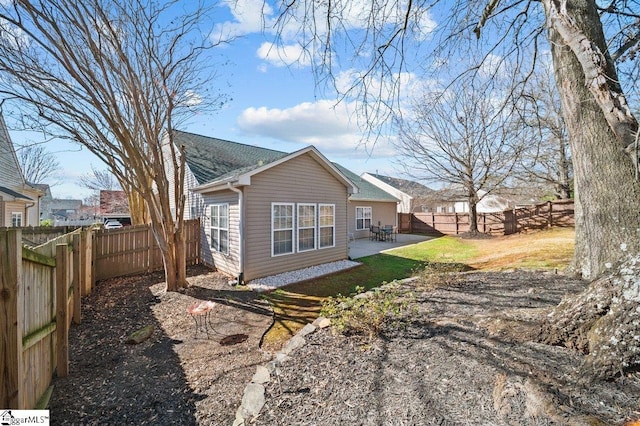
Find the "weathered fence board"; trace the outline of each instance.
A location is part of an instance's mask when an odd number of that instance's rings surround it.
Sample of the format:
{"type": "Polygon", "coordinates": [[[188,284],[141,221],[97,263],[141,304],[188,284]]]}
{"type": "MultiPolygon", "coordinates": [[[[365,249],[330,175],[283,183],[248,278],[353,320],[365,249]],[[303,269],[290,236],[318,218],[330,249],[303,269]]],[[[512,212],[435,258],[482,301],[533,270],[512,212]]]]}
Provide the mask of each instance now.
{"type": "Polygon", "coordinates": [[[0,315],[7,317],[1,319],[0,352],[0,371],[3,375],[0,396],[0,405],[4,408],[29,409],[33,408],[48,390],[55,370],[59,376],[66,375],[64,364],[68,365],[68,331],[74,306],[73,292],[76,288],[73,279],[73,252],[68,244],[58,244],[56,257],[51,257],[22,246],[21,229],[0,229],[0,258],[2,262],[2,286],[7,286],[9,297],[0,298],[0,315]]]}
{"type": "MultiPolygon", "coordinates": [[[[150,226],[146,225],[140,225],[115,229],[95,231],[93,239],[94,280],[98,280],[133,274],[150,272],[163,269],[163,262],[161,254],[150,226]]],[[[187,265],[197,264],[200,260],[199,246],[200,230],[200,225],[198,220],[185,221],[187,265]]]]}
{"type": "Polygon", "coordinates": [[[0,269],[0,290],[2,306],[0,310],[0,325],[2,334],[0,338],[0,407],[5,408],[19,408],[23,396],[24,388],[20,383],[24,376],[22,368],[23,364],[21,360],[22,337],[22,328],[23,322],[22,317],[23,301],[20,287],[22,266],[20,257],[21,235],[20,230],[0,230],[0,261],[3,265],[0,269]]]}
{"type": "MultiPolygon", "coordinates": [[[[495,235],[507,235],[533,229],[539,229],[556,226],[572,226],[574,222],[574,205],[573,200],[560,200],[527,207],[523,207],[496,213],[479,213],[477,223],[479,232],[495,235]]],[[[398,232],[413,233],[435,233],[455,235],[469,231],[469,215],[465,213],[455,213],[415,212],[417,213],[398,214],[398,232]]]]}
{"type": "MultiPolygon", "coordinates": [[[[93,272],[105,266],[92,267],[101,259],[107,259],[107,267],[113,270],[110,276],[127,275],[159,269],[163,267],[161,255],[149,227],[144,226],[112,231],[78,230],[56,238],[32,249],[22,246],[22,232],[20,228],[0,228],[0,348],[0,408],[33,409],[51,389],[52,375],[66,376],[69,368],[68,347],[69,326],[81,320],[81,295],[90,294],[94,278],[93,272]]],[[[187,259],[188,264],[198,263],[200,257],[199,248],[200,228],[197,220],[186,223],[187,259]]]]}

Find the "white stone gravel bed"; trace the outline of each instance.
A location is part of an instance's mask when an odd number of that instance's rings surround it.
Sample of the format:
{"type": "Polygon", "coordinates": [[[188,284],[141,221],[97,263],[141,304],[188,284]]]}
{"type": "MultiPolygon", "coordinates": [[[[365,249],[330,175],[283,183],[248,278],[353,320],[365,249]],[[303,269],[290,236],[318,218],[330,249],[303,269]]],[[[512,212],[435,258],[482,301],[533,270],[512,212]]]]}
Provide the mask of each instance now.
{"type": "Polygon", "coordinates": [[[248,285],[252,290],[259,292],[271,291],[280,287],[306,280],[315,278],[333,273],[352,268],[361,264],[360,263],[348,260],[343,260],[314,266],[285,273],[257,279],[249,282],[248,285]]]}

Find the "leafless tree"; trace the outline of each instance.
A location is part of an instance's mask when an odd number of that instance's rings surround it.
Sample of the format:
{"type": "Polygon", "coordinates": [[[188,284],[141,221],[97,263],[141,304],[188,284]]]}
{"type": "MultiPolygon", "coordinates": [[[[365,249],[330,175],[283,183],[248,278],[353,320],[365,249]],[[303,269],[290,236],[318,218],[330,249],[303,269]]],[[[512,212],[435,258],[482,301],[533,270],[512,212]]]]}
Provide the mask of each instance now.
{"type": "MultiPolygon", "coordinates": [[[[640,6],[637,0],[612,0],[601,8],[595,0],[543,0],[539,1],[489,0],[480,3],[468,0],[436,1],[371,0],[366,9],[354,10],[360,2],[345,0],[318,2],[311,0],[294,0],[280,3],[278,24],[282,41],[287,42],[286,34],[294,33],[315,60],[315,69],[319,76],[334,82],[339,82],[340,54],[347,52],[354,77],[346,90],[359,96],[365,110],[399,111],[401,92],[393,89],[401,85],[408,71],[438,68],[438,64],[467,54],[471,49],[484,49],[484,60],[466,69],[465,74],[478,75],[489,65],[511,63],[518,69],[513,75],[525,81],[538,60],[542,46],[550,51],[572,155],[576,201],[576,243],[574,266],[585,278],[596,279],[588,292],[578,295],[558,307],[545,334],[548,342],[579,348],[589,352],[586,368],[590,375],[610,377],[625,369],[640,366],[640,342],[632,336],[640,335],[640,287],[636,278],[640,273],[640,189],[638,122],[629,107],[627,97],[636,98],[635,76],[638,72],[637,52],[640,45],[640,6]],[[441,19],[436,29],[425,35],[423,30],[436,25],[425,25],[431,13],[441,19]]],[[[513,96],[517,96],[524,86],[514,85],[513,96]]],[[[364,117],[370,123],[377,124],[370,113],[364,117]]]]}
{"type": "Polygon", "coordinates": [[[90,173],[85,174],[80,177],[80,182],[81,186],[94,191],[105,190],[115,190],[119,188],[113,174],[109,170],[105,169],[102,170],[95,168],[92,164],[90,173]]]}
{"type": "Polygon", "coordinates": [[[513,113],[513,106],[505,105],[498,92],[494,92],[495,97],[474,85],[472,81],[457,80],[445,90],[427,93],[415,100],[412,110],[398,121],[399,137],[395,145],[404,161],[401,161],[406,173],[419,180],[448,184],[464,190],[469,206],[470,232],[477,233],[477,203],[505,183],[512,175],[514,168],[518,163],[524,148],[523,128],[517,125],[517,115],[513,113]]]}
{"type": "Polygon", "coordinates": [[[533,132],[533,138],[526,146],[526,150],[522,156],[521,163],[517,170],[517,176],[522,184],[531,185],[540,185],[546,188],[558,199],[571,199],[573,188],[573,172],[568,137],[562,114],[559,96],[550,70],[546,67],[540,67],[528,82],[517,103],[517,111],[520,116],[522,125],[531,128],[533,132]]]}
{"type": "Polygon", "coordinates": [[[173,140],[173,130],[196,112],[216,107],[225,99],[212,89],[215,59],[209,56],[211,44],[208,36],[213,25],[202,3],[171,0],[159,2],[139,0],[56,0],[38,1],[17,0],[0,3],[0,96],[11,99],[23,123],[82,144],[104,162],[129,194],[144,200],[154,235],[162,252],[168,289],[175,290],[186,284],[184,218],[184,158],[173,140]]]}
{"type": "MultiPolygon", "coordinates": [[[[16,153],[25,178],[28,183],[39,184],[44,183],[54,177],[56,173],[60,170],[60,164],[54,154],[48,151],[44,146],[37,144],[27,144],[17,146],[16,153]]],[[[50,187],[56,183],[50,181],[49,183],[50,187]]]]}

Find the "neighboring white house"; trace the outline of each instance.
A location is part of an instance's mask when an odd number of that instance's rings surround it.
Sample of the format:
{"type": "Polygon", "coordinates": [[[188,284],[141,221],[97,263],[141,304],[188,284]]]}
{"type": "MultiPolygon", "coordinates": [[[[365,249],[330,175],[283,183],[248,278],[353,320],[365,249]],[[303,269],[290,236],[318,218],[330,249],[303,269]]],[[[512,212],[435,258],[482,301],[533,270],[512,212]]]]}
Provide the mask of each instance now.
{"type": "Polygon", "coordinates": [[[397,206],[397,213],[409,213],[422,211],[422,206],[425,204],[426,200],[431,198],[434,191],[423,185],[414,181],[365,172],[361,174],[361,178],[396,198],[400,200],[397,206]]]}
{"type": "MultiPolygon", "coordinates": [[[[438,213],[469,213],[469,204],[465,195],[461,190],[448,188],[437,192],[434,198],[434,203],[431,211],[438,213]]],[[[492,213],[501,212],[513,208],[514,202],[502,196],[491,194],[487,195],[486,191],[480,190],[477,195],[482,198],[477,205],[477,213],[492,213]]]]}

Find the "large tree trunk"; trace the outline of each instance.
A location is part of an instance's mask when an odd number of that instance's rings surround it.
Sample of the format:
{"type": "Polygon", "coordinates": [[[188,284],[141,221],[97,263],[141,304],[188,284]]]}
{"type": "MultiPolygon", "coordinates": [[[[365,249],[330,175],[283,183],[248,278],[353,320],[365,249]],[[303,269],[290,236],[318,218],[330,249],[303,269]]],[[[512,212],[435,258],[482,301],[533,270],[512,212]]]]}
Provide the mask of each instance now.
{"type": "MultiPolygon", "coordinates": [[[[549,32],[557,85],[560,93],[563,111],[573,155],[574,174],[576,198],[576,247],[575,268],[585,278],[594,279],[607,270],[607,265],[616,265],[629,251],[638,252],[640,223],[640,187],[635,179],[635,171],[632,160],[623,150],[624,146],[613,131],[592,91],[588,89],[583,67],[574,53],[559,33],[552,27],[549,32]]],[[[570,16],[577,27],[603,52],[607,51],[601,25],[594,2],[590,0],[572,0],[567,3],[566,15],[570,16]]],[[[607,68],[607,79],[618,81],[612,65],[607,68]]]]}
{"type": "Polygon", "coordinates": [[[469,211],[469,233],[478,233],[477,220],[477,208],[478,198],[474,190],[468,197],[469,211]]]}
{"type": "Polygon", "coordinates": [[[640,314],[637,309],[640,298],[639,262],[640,244],[640,185],[635,178],[635,169],[631,157],[624,151],[629,141],[629,129],[635,120],[624,123],[626,102],[617,101],[612,103],[615,107],[606,107],[607,101],[621,96],[615,69],[607,52],[601,23],[593,0],[573,0],[565,1],[544,0],[556,78],[573,155],[576,203],[576,240],[575,269],[585,278],[593,279],[606,273],[604,278],[594,281],[584,294],[568,298],[553,311],[543,329],[543,341],[575,348],[588,352],[585,374],[589,377],[610,377],[632,365],[640,363],[640,342],[637,338],[640,328],[640,314]],[[599,85],[594,83],[593,77],[596,71],[600,72],[599,85]],[[599,66],[589,70],[589,57],[599,66]],[[604,52],[599,58],[592,54],[594,49],[604,52]]]}

